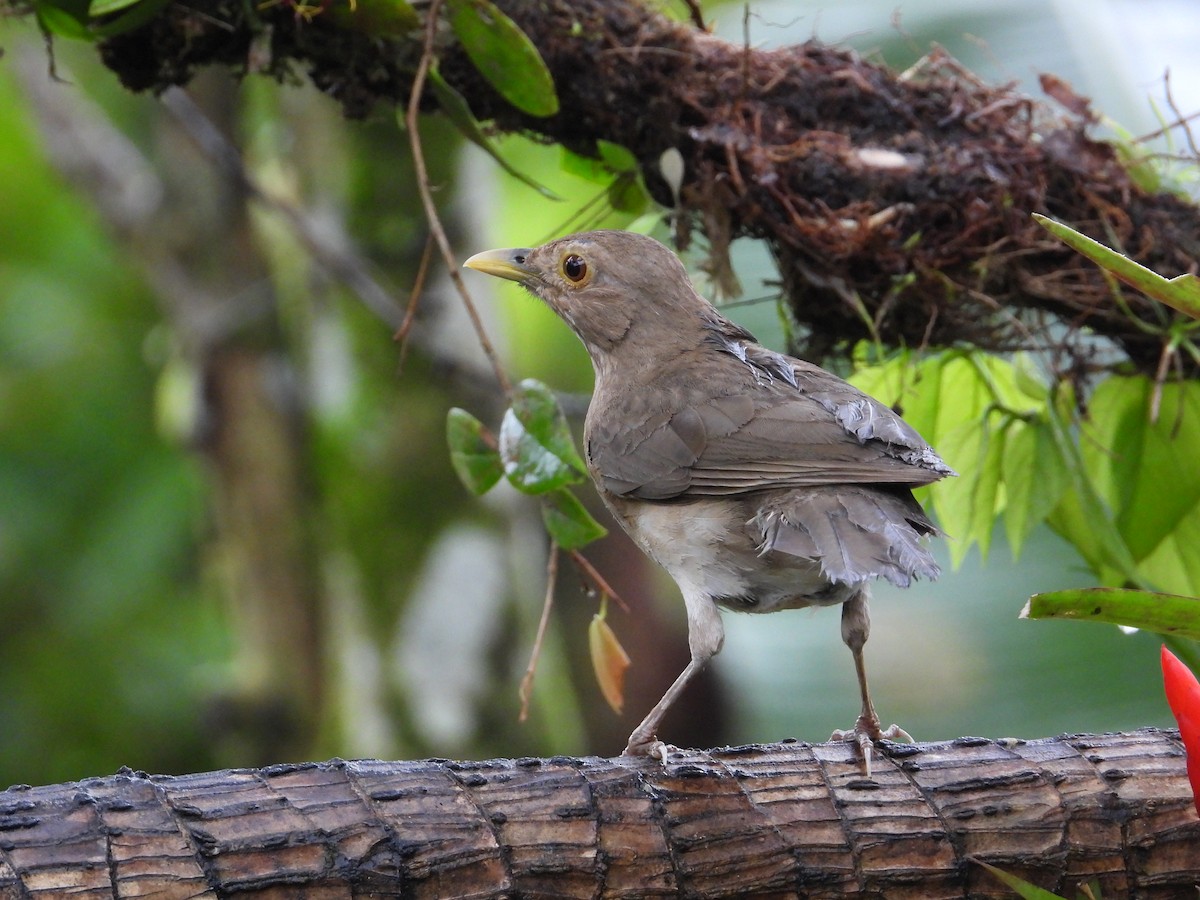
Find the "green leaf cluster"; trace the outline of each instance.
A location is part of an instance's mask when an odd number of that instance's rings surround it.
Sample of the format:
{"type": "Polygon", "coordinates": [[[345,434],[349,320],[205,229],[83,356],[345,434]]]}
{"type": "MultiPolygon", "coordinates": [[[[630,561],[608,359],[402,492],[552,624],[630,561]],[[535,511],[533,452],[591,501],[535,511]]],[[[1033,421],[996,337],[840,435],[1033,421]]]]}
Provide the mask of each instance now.
{"type": "Polygon", "coordinates": [[[453,466],[465,486],[476,495],[484,494],[497,484],[502,475],[517,491],[540,498],[544,523],[552,539],[563,549],[577,549],[605,535],[607,530],[597,523],[567,487],[586,480],[586,467],[578,452],[560,404],[546,385],[534,379],[521,381],[513,393],[511,406],[504,414],[498,437],[473,415],[459,408],[452,409],[447,416],[447,437],[453,466]]]}
{"type": "MultiPolygon", "coordinates": [[[[1200,563],[1192,550],[1200,533],[1200,473],[1195,466],[1194,449],[1200,436],[1200,389],[1195,382],[1152,384],[1147,379],[1111,377],[1098,387],[1091,401],[1094,439],[1082,445],[1081,469],[1092,476],[1095,489],[1090,507],[1063,507],[1060,523],[1078,534],[1077,546],[1106,585],[1150,584],[1169,590],[1200,594],[1200,563]],[[1109,519],[1095,516],[1101,503],[1113,513],[1109,519]],[[1088,527],[1102,522],[1094,532],[1088,527]]],[[[1164,634],[1181,654],[1196,663],[1194,647],[1180,645],[1179,638],[1200,639],[1200,598],[1147,590],[1094,588],[1034,595],[1021,613],[1023,617],[1083,619],[1151,630],[1164,634]]],[[[1197,352],[1189,337],[1200,317],[1200,279],[1190,273],[1168,279],[1059,222],[1034,213],[1035,221],[1111,275],[1191,318],[1171,325],[1171,343],[1197,352]]]]}
{"type": "Polygon", "coordinates": [[[1042,520],[1074,545],[1104,586],[1139,585],[1182,594],[1200,594],[1200,561],[1190,549],[1200,544],[1200,469],[1194,465],[1194,448],[1200,445],[1200,386],[1188,383],[1159,385],[1144,377],[1109,376],[1096,387],[1088,401],[1086,416],[1079,414],[1073,392],[1065,382],[1053,387],[1025,355],[1008,360],[978,352],[953,350],[914,359],[907,353],[873,364],[860,353],[858,370],[851,378],[856,386],[897,407],[960,475],[937,483],[927,490],[942,525],[951,538],[952,559],[957,565],[974,544],[986,556],[997,520],[1001,518],[1015,556],[1042,520]],[[1161,396],[1158,417],[1150,415],[1156,390],[1161,396]]]}
{"type": "Polygon", "coordinates": [[[953,350],[917,359],[906,352],[878,364],[866,364],[862,353],[858,358],[859,368],[850,380],[858,387],[898,409],[960,475],[931,486],[929,494],[944,530],[950,535],[952,559],[957,566],[974,544],[987,556],[997,518],[1004,514],[1007,536],[1016,555],[1035,526],[1058,505],[1069,484],[1067,460],[1054,439],[1054,418],[1059,414],[1051,392],[1025,357],[1010,361],[979,352],[953,350]]]}
{"type": "Polygon", "coordinates": [[[651,201],[642,181],[637,158],[630,150],[618,144],[602,140],[597,140],[595,157],[582,156],[563,147],[561,155],[561,167],[564,172],[604,186],[606,199],[613,210],[634,215],[642,214],[651,201]]]}
{"type": "MultiPolygon", "coordinates": [[[[496,91],[517,109],[541,119],[558,113],[559,103],[552,76],[534,44],[515,22],[488,0],[447,0],[448,19],[453,32],[476,68],[496,91]]],[[[471,111],[468,102],[441,74],[435,60],[428,73],[429,85],[441,110],[464,137],[485,151],[510,175],[549,199],[561,199],[543,185],[508,162],[471,111]]]]}

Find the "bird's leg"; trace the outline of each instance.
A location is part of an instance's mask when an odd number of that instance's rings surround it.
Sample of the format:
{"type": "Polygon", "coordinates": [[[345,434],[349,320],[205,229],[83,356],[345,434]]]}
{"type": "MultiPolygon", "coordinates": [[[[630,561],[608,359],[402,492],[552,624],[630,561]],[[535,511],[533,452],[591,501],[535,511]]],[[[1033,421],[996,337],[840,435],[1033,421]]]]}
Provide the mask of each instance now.
{"type": "Polygon", "coordinates": [[[664,755],[665,744],[657,739],[656,735],[662,718],[690,681],[703,667],[708,659],[700,660],[693,658],[668,689],[663,696],[631,734],[622,755],[629,756],[654,756],[661,759],[664,755]]]}
{"type": "Polygon", "coordinates": [[[895,724],[883,730],[870,697],[865,667],[863,650],[869,634],[870,626],[868,595],[865,588],[843,604],[841,623],[842,639],[852,652],[862,700],[862,712],[851,730],[837,730],[831,735],[831,740],[853,741],[860,749],[865,777],[871,777],[872,742],[885,738],[912,741],[911,736],[895,724]]]}
{"type": "Polygon", "coordinates": [[[690,660],[688,664],[642,721],[631,734],[622,755],[629,756],[653,756],[663,760],[667,745],[657,739],[657,732],[663,717],[691,680],[721,648],[724,638],[723,627],[717,605],[706,595],[693,593],[685,589],[684,597],[688,612],[690,660]]]}

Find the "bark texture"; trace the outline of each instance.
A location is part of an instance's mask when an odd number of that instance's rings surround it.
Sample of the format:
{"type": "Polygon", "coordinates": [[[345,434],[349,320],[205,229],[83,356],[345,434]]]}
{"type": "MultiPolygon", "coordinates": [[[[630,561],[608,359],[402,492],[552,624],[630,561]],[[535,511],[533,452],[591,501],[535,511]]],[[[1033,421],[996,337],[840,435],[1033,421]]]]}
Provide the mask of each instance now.
{"type": "Polygon", "coordinates": [[[872,780],[864,779],[848,745],[789,743],[674,753],[665,765],[651,760],[584,758],[395,762],[338,760],[170,777],[124,770],[114,776],[46,787],[17,786],[0,795],[0,897],[222,897],[236,895],[330,897],[836,897],[850,895],[927,898],[1011,896],[977,861],[987,862],[1067,895],[1094,878],[1106,897],[1179,897],[1200,880],[1200,835],[1177,733],[1146,730],[1123,734],[1070,736],[1026,742],[964,738],[945,744],[886,745],[872,780]]]}
{"type": "MultiPolygon", "coordinates": [[[[815,41],[769,52],[722,41],[690,25],[669,20],[634,0],[498,0],[497,4],[530,36],[554,77],[562,109],[550,118],[535,118],[510,107],[467,60],[447,27],[439,31],[440,70],[480,118],[505,131],[523,131],[590,155],[601,138],[632,149],[653,194],[674,207],[680,244],[698,226],[710,240],[713,273],[728,284],[726,248],[736,236],[762,237],[769,244],[807,356],[819,359],[865,338],[908,347],[968,343],[997,351],[1021,347],[1047,350],[1050,364],[1065,375],[1129,359],[1143,372],[1158,373],[1176,352],[1169,333],[1178,316],[1135,291],[1106,282],[1099,270],[1044,233],[1028,214],[1038,211],[1068,222],[1168,276],[1198,270],[1200,217],[1193,203],[1164,189],[1134,147],[1120,148],[1089,136],[1096,118],[1088,103],[1053,75],[1042,78],[1053,104],[1035,100],[1008,86],[988,86],[938,52],[903,74],[815,41]],[[665,150],[679,151],[684,182],[676,196],[660,175],[659,160],[665,150]],[[1101,334],[1121,352],[1088,339],[1101,334]]],[[[189,80],[198,68],[215,64],[287,77],[300,70],[358,117],[378,106],[405,103],[420,50],[419,32],[386,39],[336,27],[329,16],[300,17],[285,3],[252,8],[236,0],[169,3],[149,26],[105,43],[104,58],[130,88],[156,90],[189,80]]],[[[1195,362],[1176,356],[1182,372],[1195,362]]]]}

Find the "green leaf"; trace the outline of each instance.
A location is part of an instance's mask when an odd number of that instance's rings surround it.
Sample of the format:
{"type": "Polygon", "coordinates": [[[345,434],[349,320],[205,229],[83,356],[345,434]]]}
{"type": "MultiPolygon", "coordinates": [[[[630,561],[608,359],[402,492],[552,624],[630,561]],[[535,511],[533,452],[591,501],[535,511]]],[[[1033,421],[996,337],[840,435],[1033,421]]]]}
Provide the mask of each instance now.
{"type": "Polygon", "coordinates": [[[1078,479],[1072,477],[1072,485],[1063,495],[1059,503],[1047,518],[1047,523],[1051,529],[1073,546],[1086,563],[1100,584],[1114,586],[1131,582],[1131,573],[1136,573],[1136,566],[1103,508],[1084,499],[1076,486],[1087,480],[1080,475],[1078,479]],[[1127,566],[1114,563],[1109,544],[1116,541],[1126,557],[1127,566]]]}
{"type": "Polygon", "coordinates": [[[499,437],[500,454],[503,461],[505,477],[519,490],[528,494],[542,494],[579,481],[579,477],[573,468],[539,442],[523,425],[510,407],[502,421],[499,437]]]}
{"type": "Polygon", "coordinates": [[[610,183],[615,175],[637,174],[639,170],[637,159],[631,151],[621,145],[600,139],[596,141],[596,156],[581,155],[565,147],[560,147],[560,165],[563,171],[576,177],[600,184],[610,183]]]}
{"type": "Polygon", "coordinates": [[[600,139],[596,143],[600,157],[606,167],[611,171],[618,174],[638,173],[638,161],[635,155],[627,148],[619,144],[600,139]]]}
{"type": "Polygon", "coordinates": [[[379,36],[399,36],[409,33],[420,24],[420,19],[412,5],[406,0],[341,0],[329,9],[330,18],[339,25],[365,34],[379,36]]]}
{"type": "Polygon", "coordinates": [[[447,415],[447,439],[450,449],[451,461],[456,473],[468,490],[477,495],[482,495],[492,488],[502,475],[504,470],[494,435],[475,417],[461,408],[452,408],[447,415]]]}
{"type": "Polygon", "coordinates": [[[1070,488],[1048,520],[1049,524],[1075,546],[1103,581],[1114,583],[1125,581],[1138,585],[1143,584],[1134,559],[1098,489],[1086,471],[1078,441],[1068,422],[1069,412],[1074,406],[1073,392],[1064,384],[1046,408],[1048,425],[1070,480],[1070,488]]]}
{"type": "MultiPolygon", "coordinates": [[[[123,14],[108,20],[104,24],[92,27],[92,33],[98,38],[108,38],[129,32],[146,24],[157,15],[171,0],[139,0],[135,3],[121,4],[130,8],[123,14]]],[[[111,7],[110,11],[121,8],[121,6],[111,7]]],[[[98,15],[93,6],[91,14],[98,15]]]]}
{"type": "Polygon", "coordinates": [[[549,388],[534,379],[526,379],[513,392],[513,403],[503,418],[499,438],[499,447],[507,478],[522,492],[535,494],[544,493],[582,480],[587,469],[575,448],[574,441],[561,408],[549,388]]]}
{"type": "Polygon", "coordinates": [[[1195,548],[1200,547],[1200,509],[1193,509],[1154,550],[1149,556],[1139,562],[1139,569],[1149,583],[1159,590],[1200,596],[1200,555],[1195,548]]]}
{"type": "Polygon", "coordinates": [[[602,160],[582,155],[564,147],[560,147],[560,168],[567,174],[598,184],[609,184],[612,179],[612,172],[602,160]]]}
{"type": "Polygon", "coordinates": [[[120,11],[132,6],[143,0],[92,0],[87,11],[90,17],[99,17],[120,11]]]}
{"type": "Polygon", "coordinates": [[[548,117],[558,112],[559,105],[552,77],[535,45],[513,21],[488,0],[448,0],[447,5],[451,26],[473,64],[495,89],[512,105],[533,116],[548,117]]]}
{"type": "Polygon", "coordinates": [[[939,400],[936,412],[936,446],[939,453],[960,477],[949,479],[933,484],[931,492],[941,525],[954,540],[950,544],[952,563],[959,565],[982,530],[980,523],[994,511],[991,501],[986,511],[978,508],[978,499],[995,498],[995,481],[999,473],[988,458],[989,436],[987,421],[997,421],[987,412],[992,402],[990,390],[977,371],[967,360],[959,358],[950,361],[940,369],[940,384],[935,393],[939,400]]]}
{"type": "Polygon", "coordinates": [[[1031,422],[1014,422],[1008,433],[1002,465],[1006,500],[1005,515],[1006,533],[1015,559],[1019,558],[1022,546],[1036,525],[1044,521],[1060,502],[1070,482],[1065,463],[1047,423],[1039,420],[1031,422]]]}
{"type": "Polygon", "coordinates": [[[627,173],[616,177],[608,187],[607,192],[609,203],[615,211],[638,215],[646,208],[649,198],[635,174],[627,173]]]}
{"type": "Polygon", "coordinates": [[[1150,297],[1194,318],[1200,318],[1200,278],[1192,274],[1184,274],[1168,279],[1060,222],[1034,212],[1033,218],[1051,233],[1119,279],[1150,297]]]}
{"type": "Polygon", "coordinates": [[[1019,895],[1024,900],[1064,900],[1060,896],[1049,891],[1038,887],[1022,879],[1003,870],[977,859],[971,860],[987,870],[1019,895]]]}
{"type": "Polygon", "coordinates": [[[1008,433],[1012,420],[1008,419],[1000,426],[995,425],[1001,414],[993,414],[986,417],[983,428],[985,432],[984,446],[971,495],[970,530],[966,536],[978,543],[982,560],[986,561],[996,519],[1003,507],[1005,496],[1001,491],[1000,486],[1008,433]]]}
{"type": "Polygon", "coordinates": [[[1200,446],[1200,385],[1192,383],[1155,386],[1150,379],[1111,376],[1095,389],[1089,404],[1090,429],[1081,443],[1083,461],[1100,494],[1113,509],[1117,526],[1135,561],[1147,559],[1200,505],[1200,467],[1196,463],[1196,448],[1200,446]],[[1154,391],[1160,389],[1162,396],[1158,421],[1151,422],[1149,412],[1154,391]]]}
{"type": "Polygon", "coordinates": [[[77,15],[72,7],[78,4],[57,4],[46,2],[38,2],[34,7],[39,24],[47,33],[73,40],[93,40],[94,36],[86,25],[86,9],[81,9],[77,15]]]}
{"type": "Polygon", "coordinates": [[[542,498],[542,516],[547,531],[560,547],[566,550],[578,549],[593,541],[605,536],[607,532],[587,511],[582,504],[575,496],[565,489],[557,489],[545,494],[542,498]]]}
{"type": "Polygon", "coordinates": [[[431,67],[428,73],[428,81],[441,109],[464,137],[484,150],[509,174],[535,190],[546,198],[557,201],[561,199],[558,195],[529,176],[519,171],[501,156],[475,119],[465,98],[446,82],[436,67],[431,67]]]}
{"type": "Polygon", "coordinates": [[[1034,594],[1020,614],[1022,618],[1041,619],[1051,618],[1081,620],[1121,625],[1200,640],[1200,598],[1129,589],[1103,588],[1087,588],[1034,594]]]}

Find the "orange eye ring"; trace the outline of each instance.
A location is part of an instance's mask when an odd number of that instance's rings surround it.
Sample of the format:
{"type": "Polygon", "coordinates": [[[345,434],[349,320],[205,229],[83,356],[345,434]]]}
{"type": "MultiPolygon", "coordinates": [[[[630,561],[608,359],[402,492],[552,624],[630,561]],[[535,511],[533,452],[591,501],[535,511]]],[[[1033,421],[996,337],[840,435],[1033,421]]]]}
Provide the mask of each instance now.
{"type": "Polygon", "coordinates": [[[580,256],[576,254],[571,254],[564,257],[560,266],[563,276],[569,281],[576,284],[580,284],[588,278],[589,271],[587,262],[580,256]]]}

